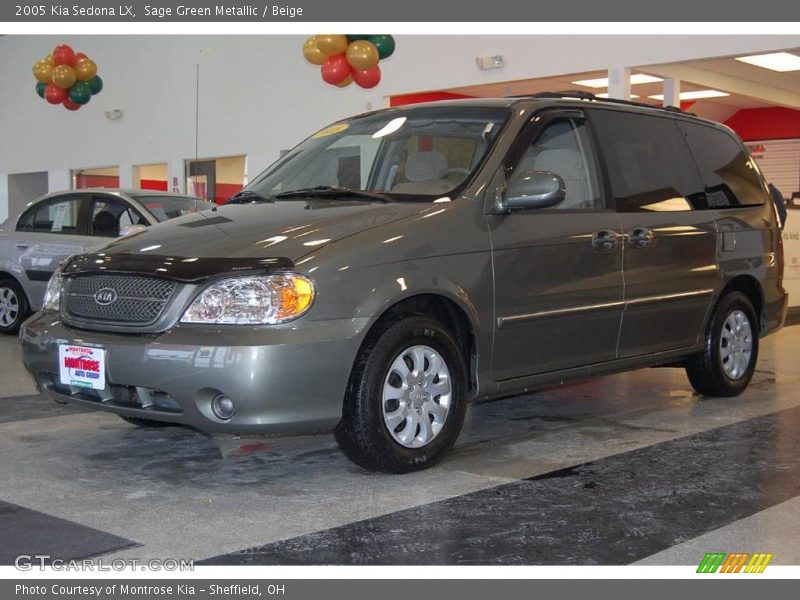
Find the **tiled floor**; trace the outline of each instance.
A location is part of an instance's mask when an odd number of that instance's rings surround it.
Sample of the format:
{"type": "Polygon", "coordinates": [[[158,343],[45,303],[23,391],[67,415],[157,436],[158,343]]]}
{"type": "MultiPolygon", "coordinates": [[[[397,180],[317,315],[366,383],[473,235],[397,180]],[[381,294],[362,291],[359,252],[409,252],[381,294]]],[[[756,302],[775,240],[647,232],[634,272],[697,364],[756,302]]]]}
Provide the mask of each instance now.
{"type": "Polygon", "coordinates": [[[354,467],[339,453],[332,436],[281,438],[210,437],[180,428],[138,429],[113,416],[53,404],[36,395],[20,363],[17,339],[0,337],[0,557],[6,564],[18,553],[46,553],[65,558],[107,553],[111,556],[145,558],[181,557],[228,564],[318,563],[401,564],[697,564],[706,551],[773,552],[773,564],[800,564],[799,520],[800,362],[800,327],[789,327],[762,341],[761,356],[754,382],[745,394],[735,399],[705,399],[694,396],[681,369],[647,369],[472,407],[457,447],[441,465],[425,472],[401,476],[371,474],[354,467]]]}

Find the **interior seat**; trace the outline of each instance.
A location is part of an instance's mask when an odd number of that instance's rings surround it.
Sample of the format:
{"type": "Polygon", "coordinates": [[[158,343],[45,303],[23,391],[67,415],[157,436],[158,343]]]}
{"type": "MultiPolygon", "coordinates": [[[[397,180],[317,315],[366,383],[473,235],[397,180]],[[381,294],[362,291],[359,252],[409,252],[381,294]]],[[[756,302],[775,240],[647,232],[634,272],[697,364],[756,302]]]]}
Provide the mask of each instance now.
{"type": "Polygon", "coordinates": [[[94,235],[113,237],[119,235],[119,230],[117,218],[114,215],[107,211],[101,211],[94,216],[92,226],[94,235]]]}
{"type": "Polygon", "coordinates": [[[444,194],[454,187],[454,184],[446,179],[449,166],[446,156],[442,152],[435,150],[414,152],[408,156],[405,166],[405,176],[406,182],[398,183],[392,187],[391,192],[413,194],[444,194]]]}

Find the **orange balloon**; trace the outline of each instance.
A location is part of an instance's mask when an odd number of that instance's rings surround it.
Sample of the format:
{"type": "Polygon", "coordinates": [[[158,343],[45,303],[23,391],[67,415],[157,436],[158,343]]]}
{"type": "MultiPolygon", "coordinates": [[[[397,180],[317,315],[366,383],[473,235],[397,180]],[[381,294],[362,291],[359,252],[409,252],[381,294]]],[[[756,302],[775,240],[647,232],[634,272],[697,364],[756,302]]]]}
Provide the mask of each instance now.
{"type": "Polygon", "coordinates": [[[319,51],[328,56],[343,54],[346,50],[348,46],[348,41],[346,35],[332,35],[324,34],[315,36],[316,40],[316,44],[319,51]]]}
{"type": "Polygon", "coordinates": [[[52,72],[52,83],[57,87],[63,89],[69,89],[76,81],[76,74],[75,69],[67,65],[57,65],[52,72]]]}
{"type": "Polygon", "coordinates": [[[36,62],[33,67],[33,74],[37,81],[47,84],[51,82],[54,66],[45,60],[47,59],[43,59],[36,62]]]}
{"type": "Polygon", "coordinates": [[[348,86],[353,82],[353,78],[352,75],[348,75],[345,80],[335,85],[338,87],[343,88],[348,86]]]}
{"type": "Polygon", "coordinates": [[[97,73],[97,66],[90,58],[83,58],[77,62],[74,68],[77,81],[88,81],[94,78],[97,73]]]}
{"type": "Polygon", "coordinates": [[[310,63],[316,65],[320,65],[324,63],[327,57],[324,53],[320,51],[317,45],[316,36],[311,36],[304,42],[303,51],[304,58],[310,63]]]}
{"type": "Polygon", "coordinates": [[[379,59],[379,53],[376,47],[372,42],[365,40],[357,40],[349,44],[346,51],[347,62],[356,70],[365,70],[369,69],[378,63],[379,59]]]}

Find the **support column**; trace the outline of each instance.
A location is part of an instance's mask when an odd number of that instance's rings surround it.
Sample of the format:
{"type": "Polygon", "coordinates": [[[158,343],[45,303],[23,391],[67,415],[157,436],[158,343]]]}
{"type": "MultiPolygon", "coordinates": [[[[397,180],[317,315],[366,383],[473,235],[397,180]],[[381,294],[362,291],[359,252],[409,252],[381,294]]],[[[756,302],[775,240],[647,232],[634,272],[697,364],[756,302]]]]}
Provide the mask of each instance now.
{"type": "Polygon", "coordinates": [[[68,190],[72,188],[71,174],[69,170],[48,170],[48,193],[59,191],[68,190]]]}
{"type": "Polygon", "coordinates": [[[129,164],[118,164],[119,180],[119,187],[122,189],[129,189],[134,187],[133,180],[133,165],[129,164]]]}
{"type": "Polygon", "coordinates": [[[665,78],[663,82],[663,91],[664,95],[663,104],[664,107],[680,107],[680,101],[681,81],[674,78],[665,78]]]}
{"type": "Polygon", "coordinates": [[[184,161],[181,159],[170,157],[168,161],[168,191],[175,193],[186,193],[185,186],[185,170],[184,161]]]}
{"type": "Polygon", "coordinates": [[[609,98],[613,98],[625,100],[629,100],[631,91],[630,81],[631,71],[630,67],[613,67],[608,70],[609,87],[608,90],[609,98]]]}

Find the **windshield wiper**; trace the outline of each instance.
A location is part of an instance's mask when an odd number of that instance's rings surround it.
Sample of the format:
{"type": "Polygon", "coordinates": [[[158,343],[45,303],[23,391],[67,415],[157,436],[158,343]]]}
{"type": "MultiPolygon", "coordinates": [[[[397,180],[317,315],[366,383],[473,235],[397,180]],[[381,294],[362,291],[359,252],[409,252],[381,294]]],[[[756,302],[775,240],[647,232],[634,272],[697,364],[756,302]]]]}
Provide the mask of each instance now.
{"type": "Polygon", "coordinates": [[[244,189],[232,196],[225,204],[240,204],[262,202],[275,202],[275,198],[261,195],[251,190],[244,189]]]}
{"type": "Polygon", "coordinates": [[[353,198],[371,201],[387,202],[391,201],[389,197],[383,194],[352,189],[344,187],[324,186],[318,186],[314,187],[302,188],[279,193],[274,198],[281,199],[299,197],[334,197],[353,198]]]}

